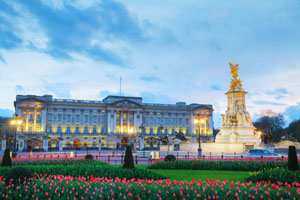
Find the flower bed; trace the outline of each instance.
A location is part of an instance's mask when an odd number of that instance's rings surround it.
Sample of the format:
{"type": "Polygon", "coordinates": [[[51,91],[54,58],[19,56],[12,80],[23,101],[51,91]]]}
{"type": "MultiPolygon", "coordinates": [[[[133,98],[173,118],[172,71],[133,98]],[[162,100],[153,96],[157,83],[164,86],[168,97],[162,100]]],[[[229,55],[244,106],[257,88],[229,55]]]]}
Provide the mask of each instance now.
{"type": "Polygon", "coordinates": [[[26,181],[22,184],[11,184],[6,186],[3,180],[0,186],[0,197],[3,199],[201,199],[266,199],[296,199],[300,194],[299,183],[275,185],[271,184],[262,182],[254,184],[252,182],[244,183],[213,180],[185,182],[187,181],[154,180],[124,179],[96,178],[92,176],[86,177],[45,176],[40,176],[26,181]]]}
{"type": "Polygon", "coordinates": [[[293,171],[285,169],[276,168],[276,169],[263,170],[261,171],[251,173],[250,176],[245,180],[250,181],[256,182],[261,181],[269,181],[273,183],[284,182],[291,183],[295,182],[295,181],[300,183],[300,171],[293,171]]]}
{"type": "Polygon", "coordinates": [[[280,162],[276,160],[268,160],[270,161],[262,160],[204,160],[200,159],[198,160],[177,160],[172,162],[168,162],[160,161],[148,166],[149,169],[171,169],[194,170],[219,170],[242,171],[259,171],[257,170],[276,168],[276,167],[287,168],[287,162],[280,162]]]}
{"type": "Polygon", "coordinates": [[[25,160],[21,160],[15,159],[17,160],[13,160],[12,164],[15,165],[74,165],[85,164],[89,164],[104,165],[109,165],[106,163],[101,161],[95,160],[91,161],[87,161],[83,159],[39,159],[25,160]]]}
{"type": "MultiPolygon", "coordinates": [[[[162,179],[166,178],[165,176],[158,174],[147,169],[140,168],[128,169],[121,169],[123,168],[111,165],[83,164],[85,165],[25,165],[21,167],[29,169],[33,172],[39,174],[51,174],[53,175],[58,174],[68,176],[88,176],[92,175],[99,177],[106,177],[117,178],[115,177],[124,178],[135,178],[146,179],[144,178],[162,179]]],[[[5,172],[12,168],[9,167],[0,167],[0,176],[4,176],[5,172]]]]}

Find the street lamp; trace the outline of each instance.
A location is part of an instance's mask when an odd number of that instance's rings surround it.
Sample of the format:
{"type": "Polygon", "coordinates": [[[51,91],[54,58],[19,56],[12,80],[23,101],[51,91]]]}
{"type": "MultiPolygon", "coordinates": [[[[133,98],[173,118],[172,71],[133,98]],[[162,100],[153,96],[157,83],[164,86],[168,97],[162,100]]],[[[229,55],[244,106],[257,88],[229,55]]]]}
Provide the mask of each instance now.
{"type": "Polygon", "coordinates": [[[199,135],[198,140],[199,144],[198,149],[198,157],[201,157],[202,153],[201,143],[200,138],[201,128],[201,124],[204,124],[205,122],[205,120],[204,119],[200,119],[200,120],[195,119],[194,122],[194,123],[199,125],[199,135]]]}
{"type": "Polygon", "coordinates": [[[14,132],[15,130],[14,135],[14,146],[12,156],[15,157],[16,157],[17,154],[16,149],[16,138],[17,126],[21,124],[22,124],[22,120],[21,119],[17,117],[17,116],[16,114],[16,118],[11,119],[10,124],[15,128],[14,132]]]}

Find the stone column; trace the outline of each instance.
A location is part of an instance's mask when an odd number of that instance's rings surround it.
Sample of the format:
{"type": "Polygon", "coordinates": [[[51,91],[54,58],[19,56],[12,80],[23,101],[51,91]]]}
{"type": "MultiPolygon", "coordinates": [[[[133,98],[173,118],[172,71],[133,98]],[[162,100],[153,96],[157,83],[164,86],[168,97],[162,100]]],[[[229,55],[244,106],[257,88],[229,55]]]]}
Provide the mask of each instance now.
{"type": "Polygon", "coordinates": [[[117,124],[116,125],[117,120],[117,116],[116,111],[114,111],[113,116],[113,132],[116,133],[116,131],[117,129],[116,130],[117,124]]]}
{"type": "Polygon", "coordinates": [[[100,152],[102,148],[101,138],[99,141],[99,146],[98,147],[100,152]]]}
{"type": "Polygon", "coordinates": [[[120,133],[123,134],[123,113],[124,112],[120,111],[120,130],[121,128],[120,133]]]}
{"type": "Polygon", "coordinates": [[[36,125],[37,115],[37,111],[35,107],[34,110],[34,123],[33,127],[32,132],[36,132],[36,125]]]}
{"type": "Polygon", "coordinates": [[[29,126],[29,122],[28,124],[29,120],[29,110],[27,107],[26,112],[26,123],[25,130],[23,131],[28,132],[29,126]]]}
{"type": "Polygon", "coordinates": [[[112,112],[108,111],[107,116],[107,134],[110,134],[111,133],[111,129],[110,125],[111,121],[111,113],[112,112]]]}
{"type": "Polygon", "coordinates": [[[22,152],[24,148],[24,140],[23,139],[19,139],[19,140],[18,144],[19,143],[18,147],[19,145],[19,150],[17,151],[22,152]]]}
{"type": "Polygon", "coordinates": [[[63,151],[63,138],[59,138],[59,151],[63,151]]]}
{"type": "Polygon", "coordinates": [[[140,137],[139,139],[140,145],[140,149],[141,151],[144,147],[144,138],[140,137]]]}
{"type": "Polygon", "coordinates": [[[2,139],[2,151],[5,151],[6,147],[6,139],[2,139]]]}
{"type": "Polygon", "coordinates": [[[140,132],[139,131],[137,119],[137,112],[134,112],[134,116],[133,123],[134,130],[136,135],[140,132]]]}
{"type": "Polygon", "coordinates": [[[44,139],[43,142],[43,148],[47,153],[48,149],[48,139],[44,139]]]}
{"type": "Polygon", "coordinates": [[[47,115],[46,110],[47,109],[46,106],[43,106],[41,116],[41,130],[42,128],[43,132],[46,132],[47,123],[46,118],[47,118],[46,115],[47,115]]]}

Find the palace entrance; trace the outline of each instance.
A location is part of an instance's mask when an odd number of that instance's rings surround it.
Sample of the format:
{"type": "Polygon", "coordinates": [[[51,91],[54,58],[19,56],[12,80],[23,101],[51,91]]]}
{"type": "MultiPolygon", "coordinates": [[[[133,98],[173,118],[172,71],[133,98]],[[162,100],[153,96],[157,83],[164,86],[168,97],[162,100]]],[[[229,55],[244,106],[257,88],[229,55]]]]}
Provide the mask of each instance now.
{"type": "Polygon", "coordinates": [[[75,139],[73,143],[73,147],[76,149],[77,149],[81,147],[81,143],[79,139],[75,139]]]}

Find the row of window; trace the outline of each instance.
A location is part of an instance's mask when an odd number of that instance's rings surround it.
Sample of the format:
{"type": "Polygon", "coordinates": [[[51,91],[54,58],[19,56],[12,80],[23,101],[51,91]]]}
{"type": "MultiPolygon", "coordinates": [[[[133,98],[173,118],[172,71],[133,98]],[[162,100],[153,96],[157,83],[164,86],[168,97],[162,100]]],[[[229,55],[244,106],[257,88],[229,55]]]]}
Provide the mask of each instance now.
{"type": "MultiPolygon", "coordinates": [[[[71,115],[70,114],[63,118],[63,115],[61,114],[56,115],[56,116],[54,115],[54,118],[53,115],[51,114],[48,115],[48,120],[51,121],[54,119],[55,121],[55,117],[56,117],[58,122],[62,122],[64,120],[68,121],[66,122],[71,122],[71,119],[73,123],[74,121],[78,122],[80,121],[80,115],[75,115],[75,117],[71,117],[71,115]]],[[[103,124],[105,122],[105,118],[103,115],[101,118],[97,116],[93,115],[95,116],[84,115],[82,119],[85,122],[94,121],[92,122],[96,123],[98,119],[100,123],[100,118],[103,124]]]]}
{"type": "MultiPolygon", "coordinates": [[[[149,119],[149,124],[159,124],[164,123],[162,124],[167,124],[176,125],[174,124],[184,125],[184,122],[187,126],[188,125],[190,121],[189,122],[189,118],[178,118],[178,120],[175,119],[177,118],[171,118],[171,119],[166,117],[162,119],[165,121],[162,122],[160,117],[155,118],[151,117],[149,119]]],[[[145,119],[144,117],[143,120],[143,124],[145,120],[145,119]]]]}
{"type": "MultiPolygon", "coordinates": [[[[77,134],[81,133],[80,131],[80,127],[75,127],[75,129],[72,133],[71,128],[71,127],[68,126],[68,128],[67,126],[65,132],[62,131],[62,127],[60,126],[58,126],[56,130],[56,133],[69,133],[67,134],[75,133],[79,133],[77,134]]],[[[97,128],[98,127],[94,127],[93,126],[91,134],[92,133],[94,134],[98,133],[97,128]]],[[[88,127],[84,127],[83,133],[90,133],[90,132],[88,127]]],[[[51,126],[49,126],[48,129],[48,133],[53,133],[53,130],[51,126]]],[[[105,132],[105,130],[103,126],[101,129],[101,133],[105,132]]]]}
{"type": "MultiPolygon", "coordinates": [[[[28,121],[29,123],[33,123],[34,121],[34,113],[29,113],[28,117],[28,121]]],[[[27,119],[27,115],[26,113],[22,113],[21,117],[23,121],[23,123],[26,123],[27,119]]],[[[41,115],[42,114],[38,113],[36,115],[36,123],[40,123],[41,121],[41,115]]]]}

